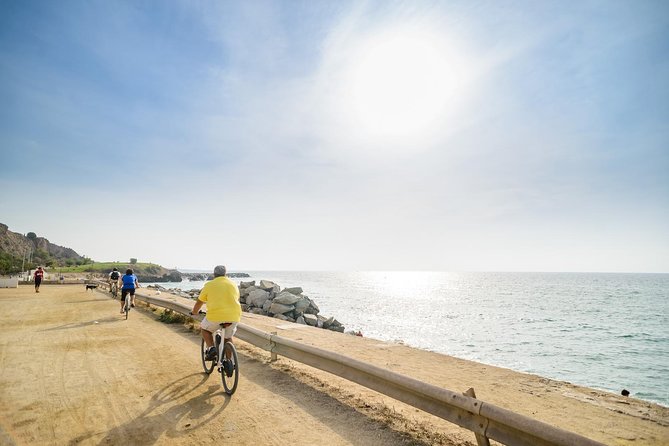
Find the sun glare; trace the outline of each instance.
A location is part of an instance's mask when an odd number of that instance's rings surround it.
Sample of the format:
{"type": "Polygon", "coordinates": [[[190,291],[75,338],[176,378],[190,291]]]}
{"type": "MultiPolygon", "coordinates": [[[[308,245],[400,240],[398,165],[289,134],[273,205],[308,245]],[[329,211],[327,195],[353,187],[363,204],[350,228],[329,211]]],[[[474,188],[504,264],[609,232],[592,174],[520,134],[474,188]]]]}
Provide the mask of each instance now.
{"type": "Polygon", "coordinates": [[[461,75],[457,60],[437,34],[412,30],[396,30],[374,36],[361,45],[357,59],[350,71],[348,101],[357,125],[371,136],[387,137],[404,136],[414,136],[428,131],[438,124],[461,83],[461,75]]]}

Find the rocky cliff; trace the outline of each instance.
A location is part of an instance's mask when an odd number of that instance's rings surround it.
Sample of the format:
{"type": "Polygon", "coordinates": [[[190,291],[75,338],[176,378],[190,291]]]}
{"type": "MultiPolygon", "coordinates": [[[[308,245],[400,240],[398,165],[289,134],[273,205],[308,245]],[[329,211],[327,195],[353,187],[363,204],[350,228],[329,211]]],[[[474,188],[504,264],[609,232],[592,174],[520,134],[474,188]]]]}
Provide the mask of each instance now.
{"type": "Polygon", "coordinates": [[[33,264],[73,264],[84,263],[90,260],[81,256],[72,249],[54,244],[44,237],[38,237],[33,233],[29,233],[30,237],[10,231],[7,225],[0,223],[0,256],[3,262],[0,265],[0,269],[13,270],[20,267],[24,258],[32,257],[33,264]]]}

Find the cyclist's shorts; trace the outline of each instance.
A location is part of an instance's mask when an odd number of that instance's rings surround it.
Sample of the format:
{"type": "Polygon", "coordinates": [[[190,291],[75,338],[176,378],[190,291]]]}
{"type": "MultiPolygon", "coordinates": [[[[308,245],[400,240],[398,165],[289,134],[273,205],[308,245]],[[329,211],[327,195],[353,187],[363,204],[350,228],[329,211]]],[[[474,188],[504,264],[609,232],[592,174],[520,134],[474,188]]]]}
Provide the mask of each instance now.
{"type": "MultiPolygon", "coordinates": [[[[200,324],[201,329],[214,333],[220,326],[221,322],[214,322],[207,320],[206,315],[200,324]]],[[[237,327],[238,323],[233,321],[229,326],[224,328],[224,339],[231,339],[237,331],[237,327]]]]}
{"type": "Polygon", "coordinates": [[[136,295],[135,294],[135,289],[133,288],[131,289],[122,289],[122,293],[121,300],[124,301],[127,294],[129,294],[132,296],[136,295]]]}

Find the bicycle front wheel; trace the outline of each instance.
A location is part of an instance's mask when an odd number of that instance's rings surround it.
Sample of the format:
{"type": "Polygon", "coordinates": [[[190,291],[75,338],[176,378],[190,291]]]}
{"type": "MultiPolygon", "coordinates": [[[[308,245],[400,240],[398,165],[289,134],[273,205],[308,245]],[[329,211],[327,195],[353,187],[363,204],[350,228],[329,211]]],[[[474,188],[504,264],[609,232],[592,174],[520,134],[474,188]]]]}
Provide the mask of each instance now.
{"type": "Polygon", "coordinates": [[[201,342],[201,358],[204,371],[206,374],[210,374],[213,370],[215,366],[217,360],[215,358],[211,360],[207,360],[206,357],[206,352],[207,348],[204,339],[202,339],[201,342]]]}
{"type": "Polygon", "coordinates": [[[235,346],[230,342],[225,342],[222,357],[223,367],[221,367],[221,373],[223,385],[225,390],[228,395],[232,395],[235,391],[238,385],[239,373],[238,355],[235,346]]]}

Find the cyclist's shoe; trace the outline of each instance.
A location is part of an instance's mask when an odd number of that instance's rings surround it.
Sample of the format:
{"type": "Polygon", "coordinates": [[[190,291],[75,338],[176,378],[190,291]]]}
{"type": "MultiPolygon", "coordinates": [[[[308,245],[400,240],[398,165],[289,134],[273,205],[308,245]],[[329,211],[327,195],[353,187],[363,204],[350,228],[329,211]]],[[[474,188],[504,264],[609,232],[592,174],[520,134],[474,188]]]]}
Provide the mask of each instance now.
{"type": "Polygon", "coordinates": [[[232,377],[234,371],[234,367],[232,361],[226,358],[223,362],[223,368],[225,373],[227,377],[232,377]]]}
{"type": "Polygon", "coordinates": [[[210,361],[215,360],[217,357],[216,347],[212,346],[208,348],[205,354],[205,360],[210,361]]]}

